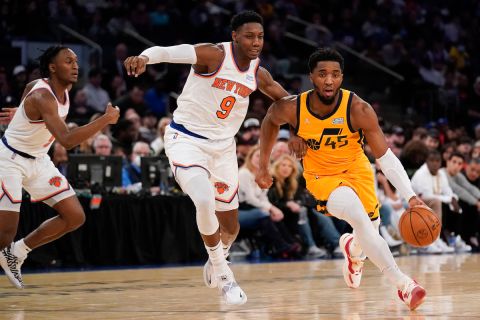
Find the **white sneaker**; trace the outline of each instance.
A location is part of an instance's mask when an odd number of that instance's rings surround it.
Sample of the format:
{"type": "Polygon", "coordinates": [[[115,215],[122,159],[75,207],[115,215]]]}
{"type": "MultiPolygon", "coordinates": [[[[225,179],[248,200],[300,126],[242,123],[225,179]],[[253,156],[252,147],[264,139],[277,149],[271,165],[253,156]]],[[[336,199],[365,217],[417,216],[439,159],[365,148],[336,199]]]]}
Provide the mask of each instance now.
{"type": "Polygon", "coordinates": [[[404,290],[398,290],[398,295],[401,300],[411,309],[409,310],[414,310],[423,303],[424,299],[425,299],[426,293],[425,289],[418,284],[415,280],[411,280],[411,281],[405,284],[404,290]]]}
{"type": "Polygon", "coordinates": [[[358,288],[360,284],[362,275],[364,261],[359,257],[355,258],[350,256],[350,245],[353,239],[353,235],[349,233],[345,233],[340,237],[339,244],[345,258],[345,261],[342,268],[344,279],[348,287],[353,288],[358,288]]]}
{"type": "Polygon", "coordinates": [[[307,258],[322,258],[327,256],[327,251],[314,245],[310,247],[309,247],[307,252],[306,255],[307,258]]]}
{"type": "Polygon", "coordinates": [[[209,288],[213,288],[217,287],[217,280],[214,274],[213,264],[211,263],[210,259],[208,259],[203,268],[203,277],[205,285],[209,288]]]}
{"type": "Polygon", "coordinates": [[[443,253],[443,250],[437,246],[435,242],[430,245],[425,247],[423,247],[419,248],[419,253],[426,254],[439,254],[443,253]]]}
{"type": "Polygon", "coordinates": [[[472,248],[471,246],[466,244],[463,240],[460,235],[457,235],[455,239],[455,252],[461,253],[462,252],[471,252],[472,248]]]}
{"type": "Polygon", "coordinates": [[[24,289],[24,284],[22,278],[21,271],[21,267],[26,257],[20,258],[14,255],[13,252],[14,243],[13,243],[0,251],[0,265],[4,270],[6,275],[9,280],[16,288],[20,289],[24,289]]]}
{"type": "Polygon", "coordinates": [[[228,305],[241,305],[247,302],[247,296],[243,290],[239,286],[235,280],[233,273],[228,266],[226,272],[218,276],[217,275],[217,279],[218,287],[223,298],[225,303],[228,305]]]}
{"type": "Polygon", "coordinates": [[[449,246],[440,238],[438,238],[434,243],[437,247],[441,249],[443,253],[453,253],[455,252],[455,248],[449,246]]]}

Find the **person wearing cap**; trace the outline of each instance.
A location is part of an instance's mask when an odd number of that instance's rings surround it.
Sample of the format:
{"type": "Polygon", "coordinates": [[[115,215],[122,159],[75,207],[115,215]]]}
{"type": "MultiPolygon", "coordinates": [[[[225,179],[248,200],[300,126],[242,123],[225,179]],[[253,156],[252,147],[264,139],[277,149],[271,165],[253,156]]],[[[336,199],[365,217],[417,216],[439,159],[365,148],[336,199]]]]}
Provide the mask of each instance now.
{"type": "Polygon", "coordinates": [[[18,65],[13,69],[12,73],[13,77],[12,86],[12,92],[14,97],[18,100],[19,100],[27,83],[27,71],[24,65],[18,65]]]}

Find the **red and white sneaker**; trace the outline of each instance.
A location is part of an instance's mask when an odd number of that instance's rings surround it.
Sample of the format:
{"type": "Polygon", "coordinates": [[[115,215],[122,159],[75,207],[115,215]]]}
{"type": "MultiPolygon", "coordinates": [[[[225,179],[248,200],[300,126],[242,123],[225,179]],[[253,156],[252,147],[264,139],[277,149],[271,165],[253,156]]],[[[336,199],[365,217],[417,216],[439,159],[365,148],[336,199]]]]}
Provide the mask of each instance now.
{"type": "Polygon", "coordinates": [[[340,237],[339,241],[339,245],[345,258],[345,261],[342,268],[344,279],[348,287],[353,288],[358,288],[360,285],[362,274],[364,261],[359,257],[351,257],[350,252],[350,245],[353,240],[353,235],[349,233],[345,233],[340,237]]]}
{"type": "Polygon", "coordinates": [[[398,290],[398,295],[401,300],[408,306],[410,310],[414,310],[422,304],[426,296],[426,290],[418,284],[415,280],[412,280],[406,284],[403,290],[398,290]]]}

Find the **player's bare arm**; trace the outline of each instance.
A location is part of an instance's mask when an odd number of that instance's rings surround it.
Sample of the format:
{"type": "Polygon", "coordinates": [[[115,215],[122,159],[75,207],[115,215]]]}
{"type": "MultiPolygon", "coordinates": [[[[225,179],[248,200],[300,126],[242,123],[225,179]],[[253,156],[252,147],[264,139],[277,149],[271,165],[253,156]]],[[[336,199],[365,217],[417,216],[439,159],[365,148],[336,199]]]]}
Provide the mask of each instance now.
{"type": "Polygon", "coordinates": [[[289,95],[289,94],[278,82],[274,80],[270,73],[263,67],[259,67],[257,74],[258,85],[258,89],[274,101],[276,101],[289,95]]]}
{"type": "Polygon", "coordinates": [[[119,116],[119,111],[118,107],[113,107],[110,103],[107,107],[104,115],[86,125],[70,130],[64,120],[58,115],[58,106],[55,99],[47,89],[41,89],[32,93],[24,102],[25,110],[28,117],[33,120],[43,120],[47,128],[55,139],[63,146],[67,149],[73,148],[102,129],[109,124],[115,124],[119,116]]]}
{"type": "Polygon", "coordinates": [[[125,67],[128,75],[137,77],[139,75],[145,72],[147,64],[166,63],[192,64],[197,72],[210,72],[219,66],[223,58],[224,54],[223,48],[218,45],[205,43],[194,45],[185,44],[167,47],[161,47],[159,46],[151,47],[143,51],[140,55],[128,57],[124,62],[125,67]]]}
{"type": "Polygon", "coordinates": [[[421,199],[417,197],[413,190],[409,179],[402,165],[396,156],[392,153],[387,144],[382,130],[379,125],[377,115],[370,105],[357,96],[353,97],[351,111],[351,119],[353,128],[357,130],[362,129],[362,130],[375,158],[378,160],[383,173],[409,203],[410,208],[417,205],[425,205],[421,199]]]}
{"type": "Polygon", "coordinates": [[[281,125],[287,123],[295,127],[297,123],[296,104],[297,96],[287,96],[273,103],[268,110],[268,111],[261,124],[260,139],[260,165],[256,180],[257,184],[262,188],[269,188],[272,183],[272,178],[268,170],[271,152],[281,125]]]}
{"type": "Polygon", "coordinates": [[[359,97],[355,95],[352,100],[351,111],[351,119],[352,125],[355,130],[362,130],[375,158],[379,158],[384,155],[388,148],[383,132],[379,125],[376,113],[370,105],[359,97]]]}

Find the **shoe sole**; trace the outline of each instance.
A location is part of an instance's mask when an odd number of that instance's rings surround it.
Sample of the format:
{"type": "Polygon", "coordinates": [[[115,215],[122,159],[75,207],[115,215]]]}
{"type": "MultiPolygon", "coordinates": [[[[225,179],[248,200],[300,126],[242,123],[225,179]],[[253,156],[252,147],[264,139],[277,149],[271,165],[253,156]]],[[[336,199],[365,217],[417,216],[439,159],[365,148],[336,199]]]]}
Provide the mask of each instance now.
{"type": "Polygon", "coordinates": [[[24,286],[20,283],[18,281],[11,272],[8,266],[8,264],[5,258],[1,252],[0,255],[0,265],[4,271],[4,272],[7,277],[7,278],[14,287],[18,289],[24,289],[24,286]]]}
{"type": "Polygon", "coordinates": [[[344,280],[348,287],[354,289],[358,288],[360,284],[356,287],[351,279],[351,274],[348,268],[349,261],[347,252],[345,250],[344,242],[347,242],[344,240],[352,235],[348,234],[345,236],[340,237],[339,243],[342,253],[344,257],[344,263],[342,268],[342,272],[344,277],[344,280]]]}
{"type": "Polygon", "coordinates": [[[419,307],[424,301],[426,296],[426,292],[425,289],[418,287],[413,290],[410,305],[409,307],[412,311],[419,307]]]}
{"type": "Polygon", "coordinates": [[[207,267],[208,262],[204,265],[203,270],[203,276],[204,282],[206,286],[206,287],[211,288],[215,288],[217,287],[217,283],[211,278],[210,277],[210,282],[208,282],[207,267]]]}

